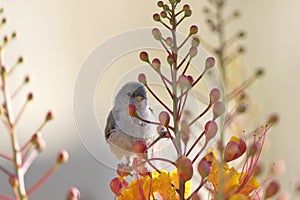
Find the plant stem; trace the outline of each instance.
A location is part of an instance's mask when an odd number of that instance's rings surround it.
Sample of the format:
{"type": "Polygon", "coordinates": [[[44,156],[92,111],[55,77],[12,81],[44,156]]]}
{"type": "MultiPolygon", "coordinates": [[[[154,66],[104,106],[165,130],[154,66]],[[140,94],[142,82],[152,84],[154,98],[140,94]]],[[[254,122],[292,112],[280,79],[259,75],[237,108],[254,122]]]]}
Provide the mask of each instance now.
{"type": "MultiPolygon", "coordinates": [[[[224,0],[219,1],[221,2],[217,2],[217,4],[216,9],[217,7],[216,16],[218,25],[217,26],[217,30],[219,42],[219,47],[217,55],[221,72],[223,79],[224,88],[226,88],[227,84],[226,65],[225,67],[224,58],[224,52],[226,47],[225,40],[225,30],[224,25],[223,14],[224,4],[225,4],[224,0]]],[[[217,200],[222,200],[224,199],[223,192],[224,184],[225,186],[224,179],[223,169],[224,163],[224,154],[223,156],[224,151],[222,151],[220,157],[220,161],[219,172],[220,170],[219,184],[220,184],[218,193],[217,198],[217,200]]],[[[224,145],[224,130],[222,129],[220,136],[220,143],[223,148],[224,145]]]]}
{"type": "Polygon", "coordinates": [[[15,170],[15,173],[17,177],[19,184],[17,185],[17,189],[19,197],[22,200],[27,200],[26,190],[25,188],[24,173],[22,167],[22,155],[19,143],[16,132],[15,131],[15,122],[12,110],[11,100],[11,96],[10,96],[7,84],[7,75],[5,71],[5,69],[3,65],[2,60],[3,49],[1,47],[0,49],[0,60],[1,72],[2,90],[4,98],[4,108],[6,111],[6,116],[8,123],[8,127],[11,139],[11,143],[13,152],[13,162],[15,170]]]}
{"type": "MultiPolygon", "coordinates": [[[[173,42],[172,55],[174,59],[174,62],[172,66],[172,81],[173,101],[173,112],[174,130],[174,134],[176,139],[176,143],[178,151],[177,154],[178,154],[178,158],[182,156],[181,142],[180,131],[179,133],[178,108],[178,100],[179,102],[177,91],[177,73],[178,51],[178,47],[176,33],[176,29],[178,24],[176,20],[176,14],[175,9],[176,11],[176,5],[172,5],[171,14],[171,21],[173,22],[171,31],[172,35],[173,42]]],[[[184,200],[184,184],[180,179],[178,176],[179,182],[179,198],[180,200],[184,200]]]]}

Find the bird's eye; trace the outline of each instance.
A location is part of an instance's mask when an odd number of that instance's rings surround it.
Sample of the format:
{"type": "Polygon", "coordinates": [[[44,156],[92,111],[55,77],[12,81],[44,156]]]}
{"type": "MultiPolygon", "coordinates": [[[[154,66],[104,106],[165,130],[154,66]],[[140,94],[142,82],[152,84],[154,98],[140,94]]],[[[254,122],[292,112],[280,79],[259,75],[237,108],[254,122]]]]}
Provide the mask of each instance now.
{"type": "Polygon", "coordinates": [[[132,95],[131,91],[130,93],[129,91],[127,94],[128,97],[131,97],[132,95]]]}

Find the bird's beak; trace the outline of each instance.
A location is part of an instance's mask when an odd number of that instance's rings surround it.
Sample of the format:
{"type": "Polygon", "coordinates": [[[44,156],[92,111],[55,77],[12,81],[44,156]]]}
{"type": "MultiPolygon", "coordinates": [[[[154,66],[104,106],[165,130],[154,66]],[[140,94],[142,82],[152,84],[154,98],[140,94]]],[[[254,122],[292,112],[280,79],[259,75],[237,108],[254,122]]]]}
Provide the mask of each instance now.
{"type": "Polygon", "coordinates": [[[146,96],[141,94],[141,95],[136,96],[135,99],[138,103],[139,102],[145,99],[146,97],[146,96]]]}

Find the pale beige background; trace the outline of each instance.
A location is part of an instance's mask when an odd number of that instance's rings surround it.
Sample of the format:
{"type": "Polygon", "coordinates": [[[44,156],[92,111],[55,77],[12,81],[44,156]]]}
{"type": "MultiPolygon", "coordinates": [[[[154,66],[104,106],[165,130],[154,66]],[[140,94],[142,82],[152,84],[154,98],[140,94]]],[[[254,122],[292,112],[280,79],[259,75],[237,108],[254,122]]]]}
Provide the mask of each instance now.
{"type": "MultiPolygon", "coordinates": [[[[72,97],[77,74],[80,69],[81,64],[93,49],[102,42],[121,32],[143,27],[148,27],[156,25],[152,20],[152,15],[156,10],[155,1],[143,0],[119,1],[115,0],[107,1],[88,0],[84,1],[74,0],[55,0],[47,1],[33,0],[19,1],[15,0],[7,1],[2,0],[1,4],[5,9],[9,24],[3,31],[18,30],[19,39],[9,48],[10,55],[23,54],[27,63],[17,72],[11,84],[16,84],[23,74],[29,72],[33,77],[33,83],[28,87],[36,92],[36,98],[23,119],[21,131],[28,136],[44,117],[44,113],[50,108],[54,110],[56,117],[55,121],[47,126],[44,133],[48,148],[40,157],[29,172],[28,181],[32,184],[50,164],[55,158],[56,153],[61,149],[68,149],[70,153],[70,162],[64,166],[44,185],[33,195],[33,199],[63,199],[65,192],[69,186],[75,185],[81,189],[83,199],[111,199],[108,182],[115,175],[113,171],[102,166],[85,151],[78,139],[73,120],[72,97]]],[[[238,29],[247,29],[248,36],[245,42],[248,52],[243,58],[248,68],[262,66],[266,67],[267,75],[254,86],[263,107],[262,118],[274,111],[280,113],[281,123],[270,132],[270,147],[263,157],[270,162],[275,159],[283,159],[286,163],[287,171],[282,179],[285,190],[292,190],[293,184],[300,177],[299,144],[299,129],[298,124],[300,112],[299,105],[299,62],[300,44],[299,40],[300,30],[299,26],[300,20],[299,8],[300,4],[298,0],[284,0],[262,1],[258,0],[246,1],[231,0],[231,7],[240,9],[243,13],[243,18],[231,26],[233,30],[238,29]]],[[[200,30],[205,36],[212,39],[205,29],[202,8],[205,1],[191,0],[194,16],[187,22],[199,24],[200,30]]],[[[4,187],[6,179],[1,176],[0,183],[0,192],[10,191],[4,187]]],[[[1,130],[1,138],[6,139],[3,132],[1,130]]],[[[4,146],[1,139],[0,149],[4,146]]]]}

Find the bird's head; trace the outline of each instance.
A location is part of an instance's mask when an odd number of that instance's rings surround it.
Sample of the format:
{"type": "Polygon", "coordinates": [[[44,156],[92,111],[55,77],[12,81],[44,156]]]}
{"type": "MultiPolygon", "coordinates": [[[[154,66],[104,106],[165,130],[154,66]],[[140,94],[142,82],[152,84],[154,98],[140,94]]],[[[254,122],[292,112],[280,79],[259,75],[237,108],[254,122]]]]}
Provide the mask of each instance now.
{"type": "Polygon", "coordinates": [[[136,82],[128,82],[121,88],[117,95],[115,99],[115,108],[118,108],[123,109],[121,108],[127,109],[128,104],[132,104],[136,106],[138,110],[142,110],[146,108],[147,104],[147,99],[145,86],[140,83],[136,82]]]}

